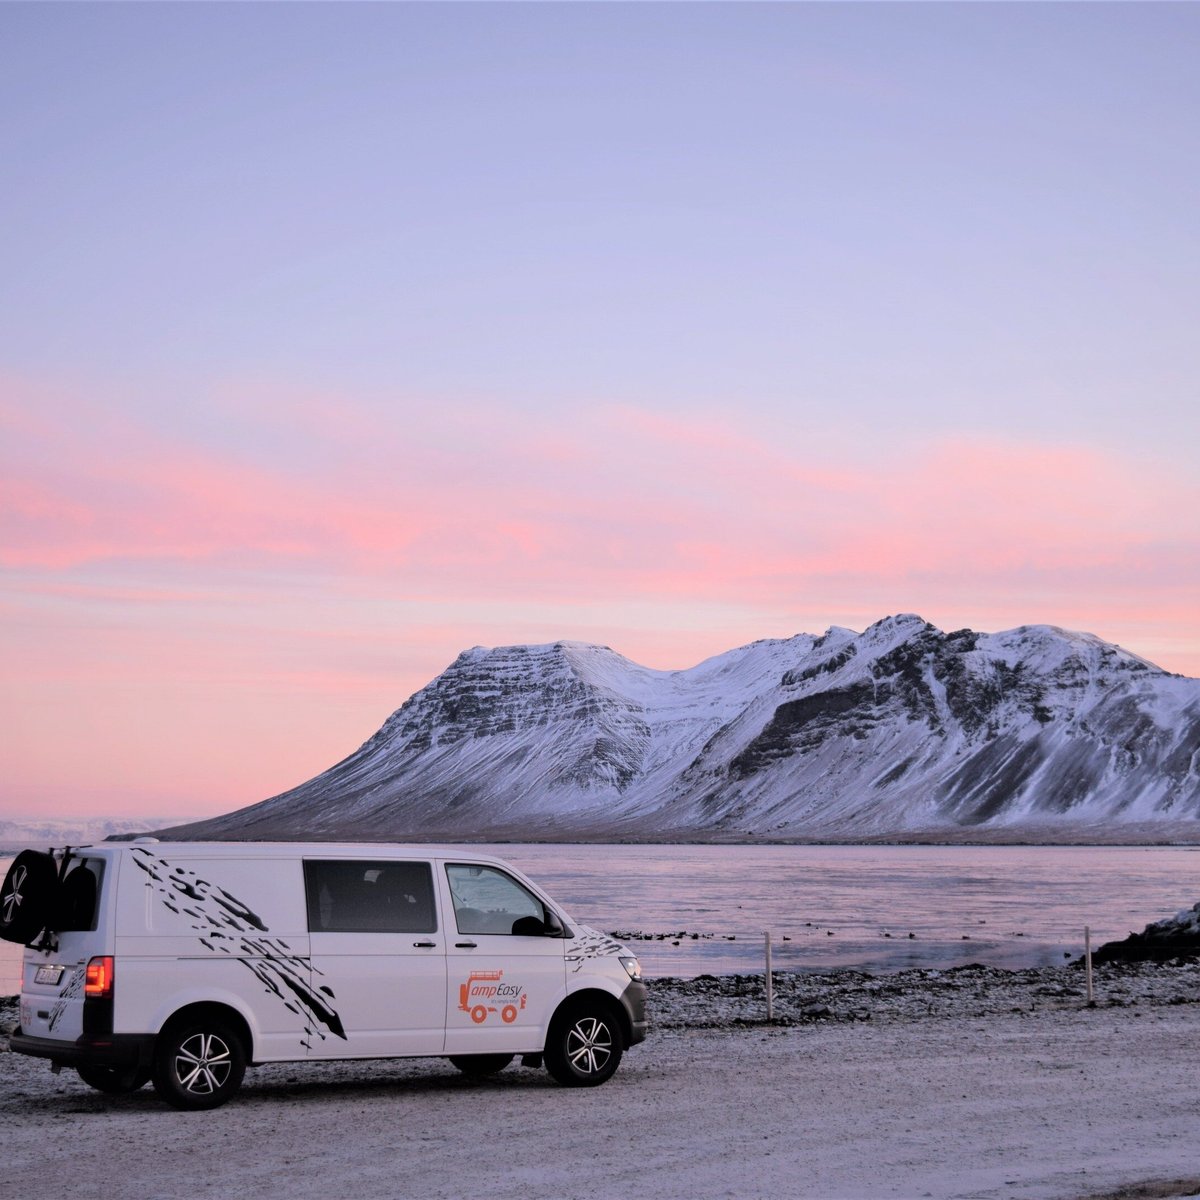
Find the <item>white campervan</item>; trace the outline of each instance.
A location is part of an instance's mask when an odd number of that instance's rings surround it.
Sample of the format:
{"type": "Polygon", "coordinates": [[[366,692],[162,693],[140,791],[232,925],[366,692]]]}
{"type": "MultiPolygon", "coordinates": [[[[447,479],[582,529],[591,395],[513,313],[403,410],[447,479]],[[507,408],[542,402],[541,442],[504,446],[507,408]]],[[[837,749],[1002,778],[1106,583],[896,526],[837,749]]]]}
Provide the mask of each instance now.
{"type": "Polygon", "coordinates": [[[150,1080],[166,1102],[183,1109],[215,1108],[239,1088],[246,1066],[275,1061],[425,1056],[444,1056],[469,1075],[500,1071],[517,1054],[566,1085],[599,1085],[614,1073],[624,1050],[645,1038],[645,992],[636,958],[618,941],[574,921],[519,872],[501,860],[453,848],[365,844],[169,843],[142,839],[53,852],[23,851],[13,862],[0,892],[0,937],[25,944],[19,1025],[10,1048],[75,1068],[86,1083],[108,1092],[132,1091],[150,1080]]]}

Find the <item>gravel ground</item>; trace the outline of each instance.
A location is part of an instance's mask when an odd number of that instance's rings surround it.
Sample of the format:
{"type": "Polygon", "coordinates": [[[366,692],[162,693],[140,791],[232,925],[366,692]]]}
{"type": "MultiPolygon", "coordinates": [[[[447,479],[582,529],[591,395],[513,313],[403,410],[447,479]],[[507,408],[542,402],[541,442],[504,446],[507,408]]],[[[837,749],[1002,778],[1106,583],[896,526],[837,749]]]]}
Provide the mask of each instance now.
{"type": "MultiPolygon", "coordinates": [[[[931,1197],[1136,1199],[1200,1194],[1195,1046],[1200,1018],[1200,964],[1189,962],[1104,967],[1096,973],[1096,1007],[1087,1007],[1081,971],[1067,967],[1014,972],[978,967],[877,976],[845,971],[816,976],[776,975],[775,1022],[767,1024],[761,975],[652,981],[651,1037],[629,1053],[613,1081],[596,1090],[559,1089],[545,1073],[513,1066],[491,1082],[469,1082],[441,1060],[275,1065],[252,1070],[236,1100],[212,1113],[182,1114],[163,1106],[149,1089],[119,1099],[93,1092],[67,1070],[55,1077],[45,1063],[10,1054],[0,1038],[0,1112],[6,1134],[0,1196],[53,1197],[89,1179],[108,1200],[197,1197],[487,1197],[492,1200],[628,1197],[931,1197]]],[[[15,1009],[0,1011],[0,1030],[11,1030],[15,1009]]]]}

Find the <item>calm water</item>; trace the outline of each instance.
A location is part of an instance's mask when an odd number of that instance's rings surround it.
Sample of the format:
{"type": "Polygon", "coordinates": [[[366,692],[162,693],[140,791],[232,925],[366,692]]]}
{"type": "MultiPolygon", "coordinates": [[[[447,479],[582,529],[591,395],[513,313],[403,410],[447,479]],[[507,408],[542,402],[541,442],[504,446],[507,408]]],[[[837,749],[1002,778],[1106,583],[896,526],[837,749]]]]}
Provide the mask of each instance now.
{"type": "MultiPolygon", "coordinates": [[[[762,970],[762,931],[771,930],[776,969],[819,969],[843,965],[888,972],[914,966],[941,967],[975,961],[1007,967],[1056,964],[1082,951],[1084,925],[1092,927],[1093,945],[1122,936],[1200,901],[1200,847],[845,847],[578,846],[504,845],[495,850],[537,880],[578,919],[603,930],[710,936],[631,941],[648,975],[722,974],[762,970]]],[[[15,992],[20,948],[0,941],[0,995],[15,992]]]]}
{"type": "Polygon", "coordinates": [[[762,932],[770,929],[777,969],[819,969],[842,965],[887,972],[915,966],[941,967],[976,961],[1007,967],[1055,964],[1082,952],[1085,925],[1091,926],[1093,945],[1124,936],[1200,900],[1200,848],[1182,847],[705,847],[685,846],[584,847],[508,846],[498,851],[539,881],[578,918],[605,930],[713,934],[712,938],[632,941],[648,975],[722,973],[762,970],[762,932]]]}

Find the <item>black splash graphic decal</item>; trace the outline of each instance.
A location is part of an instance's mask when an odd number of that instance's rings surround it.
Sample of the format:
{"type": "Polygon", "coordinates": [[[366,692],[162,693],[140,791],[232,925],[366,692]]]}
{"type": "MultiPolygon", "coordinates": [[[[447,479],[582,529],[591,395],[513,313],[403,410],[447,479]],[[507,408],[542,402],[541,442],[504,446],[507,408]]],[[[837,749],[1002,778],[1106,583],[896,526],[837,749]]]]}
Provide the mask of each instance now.
{"type": "Polygon", "coordinates": [[[263,920],[235,896],[184,868],[173,865],[138,846],[133,850],[133,861],[146,873],[157,897],[167,909],[190,920],[202,947],[215,954],[226,954],[245,966],[287,1009],[302,1018],[306,1037],[302,1043],[309,1050],[314,1036],[324,1040],[328,1032],[345,1040],[347,1036],[337,1011],[325,999],[335,999],[333,991],[322,984],[317,991],[309,981],[310,972],[320,973],[311,964],[296,956],[284,939],[255,936],[270,933],[263,920]]]}
{"type": "Polygon", "coordinates": [[[53,1031],[68,1007],[68,1003],[80,995],[83,989],[86,971],[83,965],[75,968],[69,981],[60,993],[50,1012],[48,1023],[48,1030],[53,1031]]]}
{"type": "Polygon", "coordinates": [[[590,958],[619,955],[627,952],[622,944],[609,936],[586,926],[579,926],[577,935],[570,945],[565,956],[567,963],[573,963],[576,974],[581,969],[585,961],[590,958]]]}

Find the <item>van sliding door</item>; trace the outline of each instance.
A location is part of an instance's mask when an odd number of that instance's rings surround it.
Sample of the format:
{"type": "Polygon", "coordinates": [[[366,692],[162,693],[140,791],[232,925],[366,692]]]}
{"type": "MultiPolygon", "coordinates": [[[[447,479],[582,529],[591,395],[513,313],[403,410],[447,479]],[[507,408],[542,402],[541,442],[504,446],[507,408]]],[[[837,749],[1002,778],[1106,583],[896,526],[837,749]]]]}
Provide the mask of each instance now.
{"type": "Polygon", "coordinates": [[[351,1058],[442,1053],[444,1041],[446,975],[445,938],[439,927],[431,866],[427,861],[388,860],[305,859],[304,867],[314,988],[324,991],[339,1014],[343,1036],[312,1044],[309,1057],[351,1058]]]}

